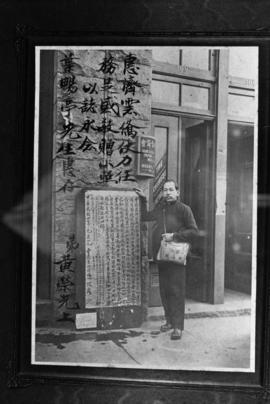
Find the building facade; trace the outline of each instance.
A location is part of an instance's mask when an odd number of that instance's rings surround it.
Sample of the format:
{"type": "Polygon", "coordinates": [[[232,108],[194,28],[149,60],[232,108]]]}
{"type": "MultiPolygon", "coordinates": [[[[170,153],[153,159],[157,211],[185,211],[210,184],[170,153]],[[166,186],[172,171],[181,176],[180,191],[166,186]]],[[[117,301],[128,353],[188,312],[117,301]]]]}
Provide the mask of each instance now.
{"type": "MultiPolygon", "coordinates": [[[[46,206],[46,219],[38,222],[38,245],[50,245],[49,252],[40,250],[37,256],[37,319],[43,308],[52,308],[54,318],[72,315],[83,308],[78,303],[78,285],[84,280],[77,276],[79,250],[76,199],[82,190],[97,185],[112,185],[118,189],[132,188],[139,185],[148,196],[150,209],[160,199],[165,178],[172,178],[179,184],[181,200],[192,207],[200,232],[197,244],[193,246],[187,278],[187,295],[196,300],[214,304],[223,303],[225,288],[251,294],[254,271],[254,249],[256,245],[256,216],[255,205],[257,160],[257,108],[258,52],[256,48],[157,47],[150,49],[87,50],[40,50],[39,154],[39,197],[43,188],[50,197],[39,202],[46,206]]],[[[141,302],[145,316],[148,306],[160,306],[157,269],[152,257],[151,240],[152,224],[141,228],[141,302]]],[[[104,310],[109,320],[115,314],[115,310],[104,310]]]]}

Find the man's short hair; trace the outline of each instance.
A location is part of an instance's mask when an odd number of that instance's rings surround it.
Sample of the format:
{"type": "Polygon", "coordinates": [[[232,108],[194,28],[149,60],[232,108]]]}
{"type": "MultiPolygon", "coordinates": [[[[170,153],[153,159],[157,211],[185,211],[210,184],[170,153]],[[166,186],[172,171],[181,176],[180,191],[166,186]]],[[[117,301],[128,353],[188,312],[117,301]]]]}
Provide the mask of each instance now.
{"type": "Polygon", "coordinates": [[[163,188],[165,184],[169,182],[170,182],[174,183],[176,191],[177,190],[179,190],[179,186],[178,185],[174,179],[167,178],[164,182],[163,186],[163,188]]]}

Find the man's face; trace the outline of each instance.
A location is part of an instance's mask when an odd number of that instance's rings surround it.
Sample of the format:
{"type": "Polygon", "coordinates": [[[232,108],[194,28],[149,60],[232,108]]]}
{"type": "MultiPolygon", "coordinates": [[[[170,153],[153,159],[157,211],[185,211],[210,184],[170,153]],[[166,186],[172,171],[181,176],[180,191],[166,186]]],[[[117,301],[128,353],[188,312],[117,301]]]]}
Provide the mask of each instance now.
{"type": "Polygon", "coordinates": [[[175,188],[175,186],[174,182],[170,181],[164,184],[163,191],[163,196],[166,202],[172,202],[176,201],[179,195],[179,191],[175,188]]]}

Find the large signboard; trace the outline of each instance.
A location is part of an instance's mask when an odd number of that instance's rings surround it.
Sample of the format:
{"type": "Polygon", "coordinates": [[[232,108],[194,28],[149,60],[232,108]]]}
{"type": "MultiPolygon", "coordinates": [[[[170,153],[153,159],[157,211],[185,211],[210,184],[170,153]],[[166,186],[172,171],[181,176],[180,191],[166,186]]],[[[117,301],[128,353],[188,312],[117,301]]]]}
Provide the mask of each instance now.
{"type": "Polygon", "coordinates": [[[140,218],[139,199],[135,192],[122,190],[89,190],[85,192],[85,308],[108,307],[112,307],[134,305],[140,305],[141,301],[141,259],[140,236],[140,218]]]}

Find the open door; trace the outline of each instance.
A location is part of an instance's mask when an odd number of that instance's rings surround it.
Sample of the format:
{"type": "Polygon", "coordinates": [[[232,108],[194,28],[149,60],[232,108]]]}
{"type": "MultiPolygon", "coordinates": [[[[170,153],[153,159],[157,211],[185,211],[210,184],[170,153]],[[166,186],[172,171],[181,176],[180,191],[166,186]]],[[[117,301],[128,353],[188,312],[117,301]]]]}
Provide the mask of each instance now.
{"type": "Polygon", "coordinates": [[[191,207],[198,226],[200,231],[200,234],[193,244],[187,269],[187,289],[186,293],[187,297],[200,301],[205,302],[210,300],[211,285],[213,262],[213,219],[214,215],[213,190],[213,177],[214,173],[213,160],[213,142],[211,124],[207,121],[189,118],[182,118],[182,153],[181,184],[180,191],[182,201],[191,207]]]}

